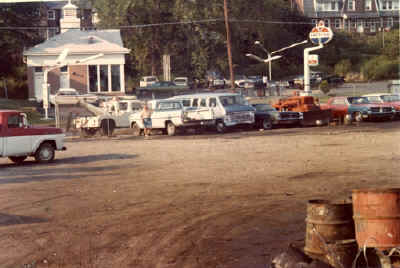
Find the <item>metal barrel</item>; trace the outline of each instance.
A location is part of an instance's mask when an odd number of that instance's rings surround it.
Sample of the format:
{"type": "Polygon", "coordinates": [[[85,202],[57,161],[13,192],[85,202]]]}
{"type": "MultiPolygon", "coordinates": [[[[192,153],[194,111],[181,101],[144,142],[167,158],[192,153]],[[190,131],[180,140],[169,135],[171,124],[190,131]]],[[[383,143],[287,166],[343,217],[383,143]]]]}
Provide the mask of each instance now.
{"type": "Polygon", "coordinates": [[[306,231],[305,246],[304,250],[306,254],[313,258],[317,258],[322,260],[326,260],[326,257],[328,248],[328,244],[343,240],[353,239],[355,238],[354,225],[352,214],[352,204],[348,202],[332,202],[325,200],[310,200],[307,205],[306,231]]]}
{"type": "Polygon", "coordinates": [[[348,268],[352,267],[353,262],[357,255],[358,251],[358,247],[355,239],[349,239],[347,240],[341,240],[330,243],[328,243],[327,247],[327,251],[326,257],[327,261],[332,267],[339,268],[348,268]]]}
{"type": "Polygon", "coordinates": [[[385,250],[397,247],[400,245],[400,188],[390,188],[388,189],[357,189],[352,191],[353,207],[354,214],[353,216],[355,224],[356,237],[359,248],[368,247],[376,248],[380,250],[385,250]]]}

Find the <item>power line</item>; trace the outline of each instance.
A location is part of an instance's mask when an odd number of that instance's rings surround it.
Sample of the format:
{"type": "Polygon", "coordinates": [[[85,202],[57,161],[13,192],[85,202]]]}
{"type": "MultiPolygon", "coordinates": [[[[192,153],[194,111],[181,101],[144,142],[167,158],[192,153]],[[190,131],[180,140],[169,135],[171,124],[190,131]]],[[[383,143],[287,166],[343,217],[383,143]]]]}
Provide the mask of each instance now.
{"type": "MultiPolygon", "coordinates": [[[[149,24],[127,25],[112,26],[102,27],[94,26],[91,28],[102,29],[131,29],[140,28],[155,27],[173,25],[194,24],[205,23],[220,22],[224,22],[224,19],[216,18],[218,19],[207,19],[203,20],[185,21],[175,22],[155,23],[149,24]]],[[[284,21],[274,21],[252,20],[246,20],[230,19],[229,22],[236,23],[251,23],[274,24],[290,24],[294,25],[297,24],[314,25],[310,22],[306,22],[284,21]]],[[[5,26],[0,28],[0,30],[31,30],[38,29],[36,30],[45,29],[57,29],[61,27],[36,26],[27,26],[29,27],[21,26],[5,26]]],[[[79,28],[68,28],[68,27],[64,29],[81,29],[79,28]]],[[[90,28],[92,27],[87,27],[90,28]]]]}

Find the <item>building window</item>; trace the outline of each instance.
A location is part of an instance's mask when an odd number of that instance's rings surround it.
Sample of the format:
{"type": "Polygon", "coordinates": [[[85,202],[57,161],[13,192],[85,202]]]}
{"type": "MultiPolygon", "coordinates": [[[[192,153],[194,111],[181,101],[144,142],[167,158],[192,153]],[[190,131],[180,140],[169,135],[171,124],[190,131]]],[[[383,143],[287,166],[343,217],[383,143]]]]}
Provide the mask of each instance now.
{"type": "Polygon", "coordinates": [[[121,65],[89,65],[88,73],[89,75],[89,92],[110,92],[115,91],[120,92],[122,87],[121,84],[121,65]]]}
{"type": "Polygon", "coordinates": [[[330,27],[330,19],[326,19],[325,18],[324,23],[326,27],[330,27]]]}
{"type": "Polygon", "coordinates": [[[365,0],[365,10],[372,10],[372,0],[365,0]]]}
{"type": "Polygon", "coordinates": [[[312,19],[312,23],[314,27],[315,26],[318,24],[318,20],[316,19],[312,19]]]}
{"type": "Polygon", "coordinates": [[[48,10],[48,20],[55,20],[55,11],[53,10],[48,10]]]}
{"type": "Polygon", "coordinates": [[[393,1],[391,0],[385,0],[383,1],[382,2],[382,10],[392,10],[393,8],[393,1]]]}
{"type": "Polygon", "coordinates": [[[120,65],[111,65],[111,82],[112,86],[111,90],[114,91],[119,91],[121,90],[120,79],[120,65]]]}
{"type": "Polygon", "coordinates": [[[335,28],[339,29],[340,27],[341,29],[341,20],[339,19],[335,19],[335,28]]]}
{"type": "Polygon", "coordinates": [[[108,91],[108,65],[100,65],[100,91],[108,91]]]}
{"type": "Polygon", "coordinates": [[[60,67],[60,72],[65,73],[69,72],[68,71],[68,66],[62,66],[64,67],[60,67]]]}
{"type": "Polygon", "coordinates": [[[97,65],[89,65],[89,71],[88,69],[89,77],[89,91],[92,92],[97,92],[98,90],[98,82],[97,69],[97,65]]]}
{"type": "Polygon", "coordinates": [[[348,10],[353,10],[354,12],[355,8],[355,0],[348,0],[348,10]]]}
{"type": "Polygon", "coordinates": [[[339,10],[341,6],[341,1],[336,0],[330,1],[317,1],[316,4],[316,11],[339,11],[339,10]]]}
{"type": "Polygon", "coordinates": [[[43,71],[43,67],[35,67],[34,70],[35,73],[42,73],[43,71]]]}
{"type": "Polygon", "coordinates": [[[351,29],[352,28],[356,28],[356,20],[352,19],[354,20],[350,20],[351,29]]]}

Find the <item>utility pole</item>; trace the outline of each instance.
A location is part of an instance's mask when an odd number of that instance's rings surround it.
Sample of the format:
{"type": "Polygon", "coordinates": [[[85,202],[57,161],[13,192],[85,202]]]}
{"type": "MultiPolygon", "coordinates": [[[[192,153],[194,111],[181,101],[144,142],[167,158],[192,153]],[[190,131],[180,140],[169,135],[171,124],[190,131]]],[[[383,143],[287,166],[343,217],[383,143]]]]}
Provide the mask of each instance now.
{"type": "Polygon", "coordinates": [[[235,86],[234,76],[232,59],[231,46],[231,41],[229,24],[228,7],[227,0],[224,0],[224,8],[225,24],[226,28],[227,44],[227,49],[229,66],[230,74],[231,88],[233,89],[235,86]]]}

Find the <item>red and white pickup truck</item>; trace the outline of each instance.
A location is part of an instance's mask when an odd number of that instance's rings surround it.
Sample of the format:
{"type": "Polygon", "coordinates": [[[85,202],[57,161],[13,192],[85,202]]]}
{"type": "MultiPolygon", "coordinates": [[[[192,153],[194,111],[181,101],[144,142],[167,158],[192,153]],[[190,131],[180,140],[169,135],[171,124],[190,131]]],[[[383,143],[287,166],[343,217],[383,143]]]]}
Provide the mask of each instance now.
{"type": "Polygon", "coordinates": [[[7,157],[12,161],[16,163],[21,163],[29,156],[33,156],[37,162],[47,163],[54,160],[56,150],[66,150],[64,143],[65,134],[63,133],[62,129],[50,127],[33,127],[29,125],[26,114],[15,110],[0,110],[0,156],[7,157]]]}

